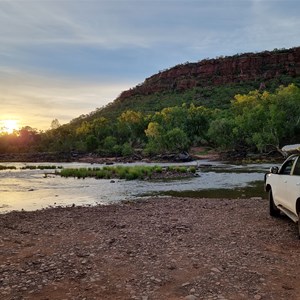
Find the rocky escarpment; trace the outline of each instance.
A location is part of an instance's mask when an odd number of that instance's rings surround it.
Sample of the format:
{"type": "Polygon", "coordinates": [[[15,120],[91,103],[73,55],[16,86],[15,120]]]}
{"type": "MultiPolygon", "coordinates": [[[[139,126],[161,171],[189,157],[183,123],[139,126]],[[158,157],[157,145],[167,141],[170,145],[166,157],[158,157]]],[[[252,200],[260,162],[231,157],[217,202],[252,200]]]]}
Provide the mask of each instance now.
{"type": "Polygon", "coordinates": [[[148,95],[159,92],[171,90],[180,91],[200,87],[215,86],[232,83],[240,83],[248,81],[259,81],[262,85],[269,80],[285,75],[292,77],[300,76],[300,47],[296,47],[290,49],[267,51],[256,53],[248,53],[227,57],[223,57],[216,59],[207,59],[194,63],[189,63],[181,64],[167,70],[163,71],[148,78],[141,84],[133,88],[122,93],[117,100],[122,101],[129,97],[137,95],[148,95]]]}

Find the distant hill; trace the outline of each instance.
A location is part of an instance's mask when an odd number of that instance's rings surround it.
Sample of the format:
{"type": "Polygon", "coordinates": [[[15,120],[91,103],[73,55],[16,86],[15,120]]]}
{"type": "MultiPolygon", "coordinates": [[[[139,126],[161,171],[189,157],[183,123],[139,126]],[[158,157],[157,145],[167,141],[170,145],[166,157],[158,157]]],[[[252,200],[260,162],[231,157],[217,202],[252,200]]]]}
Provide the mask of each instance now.
{"type": "Polygon", "coordinates": [[[292,82],[300,86],[300,47],[288,49],[276,49],[272,51],[266,51],[258,53],[245,53],[227,57],[221,57],[213,59],[205,59],[195,63],[187,62],[160,72],[148,78],[141,84],[121,93],[119,97],[109,104],[92,112],[88,115],[83,115],[78,118],[73,120],[72,123],[79,123],[84,119],[88,121],[94,118],[102,116],[113,118],[117,117],[124,111],[129,109],[141,111],[147,113],[152,113],[166,107],[180,105],[183,103],[201,105],[212,108],[227,108],[231,100],[235,94],[247,93],[252,90],[259,89],[265,89],[273,91],[280,85],[287,85],[292,82]]]}
{"type": "Polygon", "coordinates": [[[158,73],[148,78],[141,84],[121,93],[119,97],[107,106],[97,109],[89,114],[80,116],[69,123],[42,133],[31,130],[21,129],[20,134],[0,135],[0,154],[34,152],[51,153],[70,159],[87,153],[102,157],[109,156],[138,158],[158,156],[175,158],[178,153],[186,155],[192,147],[208,147],[231,151],[244,158],[249,153],[270,153],[287,144],[299,143],[300,137],[300,47],[296,48],[268,51],[257,53],[249,53],[203,60],[196,63],[184,63],[158,73]]]}

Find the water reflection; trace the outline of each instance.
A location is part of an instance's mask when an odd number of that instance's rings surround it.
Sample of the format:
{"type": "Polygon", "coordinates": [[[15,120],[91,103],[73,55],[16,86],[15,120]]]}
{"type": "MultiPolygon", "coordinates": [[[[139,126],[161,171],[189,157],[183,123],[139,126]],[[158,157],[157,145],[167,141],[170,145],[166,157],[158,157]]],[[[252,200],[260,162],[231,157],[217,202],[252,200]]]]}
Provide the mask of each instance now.
{"type": "MultiPolygon", "coordinates": [[[[205,191],[215,191],[212,195],[220,194],[221,189],[230,190],[244,188],[248,187],[255,182],[259,182],[263,183],[263,174],[270,168],[270,164],[254,165],[244,165],[246,166],[225,164],[218,162],[200,161],[196,161],[188,164],[200,167],[198,174],[199,176],[187,179],[162,181],[134,181],[116,180],[112,183],[111,180],[98,180],[91,178],[84,179],[62,178],[51,174],[54,170],[28,170],[30,169],[20,170],[27,164],[17,163],[8,163],[0,165],[15,166],[17,170],[4,170],[0,171],[0,212],[7,212],[13,210],[34,210],[54,206],[86,205],[105,204],[118,201],[153,195],[175,194],[182,195],[182,193],[199,196],[207,194],[205,191]],[[46,177],[44,173],[50,173],[46,177]]],[[[70,168],[91,167],[90,164],[76,163],[55,164],[69,169],[70,168]]],[[[187,165],[185,164],[158,164],[163,166],[170,165],[187,165]]],[[[27,165],[44,165],[41,163],[31,163],[27,165]]],[[[100,167],[104,165],[95,164],[92,167],[100,167]]],[[[262,188],[260,193],[263,195],[262,188]]]]}

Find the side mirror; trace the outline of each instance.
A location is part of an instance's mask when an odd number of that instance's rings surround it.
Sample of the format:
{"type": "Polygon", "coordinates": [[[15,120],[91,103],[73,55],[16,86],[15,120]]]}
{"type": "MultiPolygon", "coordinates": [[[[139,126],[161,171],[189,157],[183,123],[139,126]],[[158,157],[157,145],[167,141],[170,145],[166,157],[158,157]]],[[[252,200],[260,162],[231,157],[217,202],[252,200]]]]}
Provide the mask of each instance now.
{"type": "Polygon", "coordinates": [[[276,167],[271,167],[270,169],[270,173],[277,174],[278,174],[279,170],[279,168],[275,166],[276,167]]]}

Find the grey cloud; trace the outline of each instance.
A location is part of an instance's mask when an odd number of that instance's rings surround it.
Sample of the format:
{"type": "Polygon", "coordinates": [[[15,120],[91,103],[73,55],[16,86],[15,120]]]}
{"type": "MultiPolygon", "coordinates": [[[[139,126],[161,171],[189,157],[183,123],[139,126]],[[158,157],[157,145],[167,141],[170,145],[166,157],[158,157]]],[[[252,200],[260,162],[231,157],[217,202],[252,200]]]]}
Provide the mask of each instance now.
{"type": "Polygon", "coordinates": [[[232,55],[239,52],[270,50],[274,48],[299,46],[300,26],[299,11],[300,5],[298,0],[198,0],[149,0],[54,1],[12,0],[14,1],[0,1],[0,90],[1,116],[15,113],[23,117],[36,128],[49,126],[52,118],[59,117],[61,124],[83,113],[87,113],[111,101],[124,90],[134,86],[152,73],[186,61],[195,61],[208,57],[212,58],[221,55],[232,55]],[[42,119],[49,114],[49,120],[42,119]]]}

